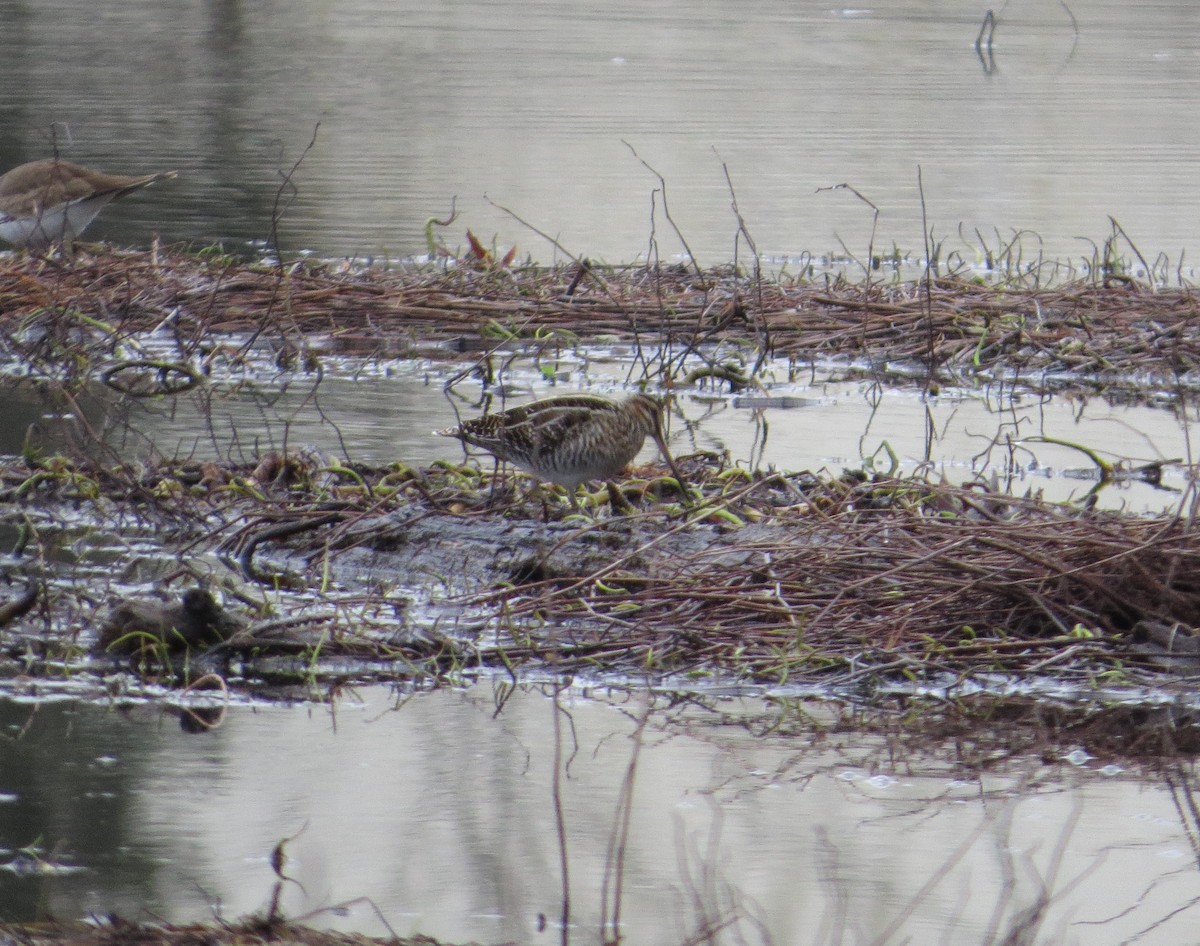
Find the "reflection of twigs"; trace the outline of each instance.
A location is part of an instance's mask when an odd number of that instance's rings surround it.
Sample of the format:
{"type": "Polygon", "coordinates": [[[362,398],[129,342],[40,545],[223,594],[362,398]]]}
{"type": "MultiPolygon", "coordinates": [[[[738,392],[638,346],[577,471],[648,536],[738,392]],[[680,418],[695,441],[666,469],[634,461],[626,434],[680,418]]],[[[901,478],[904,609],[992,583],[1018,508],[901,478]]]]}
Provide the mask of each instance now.
{"type": "MultiPolygon", "coordinates": [[[[707,841],[703,851],[688,843],[682,835],[682,821],[675,815],[677,839],[677,865],[686,892],[690,898],[696,921],[696,931],[681,942],[681,946],[697,946],[716,943],[718,934],[725,929],[736,926],[743,917],[744,911],[740,909],[736,899],[736,892],[726,883],[719,883],[713,866],[720,863],[719,850],[723,825],[723,813],[712,795],[708,795],[711,817],[707,841]]],[[[740,936],[737,941],[745,942],[740,936]]]]}
{"type": "Polygon", "coordinates": [[[973,47],[978,51],[983,50],[991,51],[995,26],[995,17],[993,11],[989,9],[986,12],[978,34],[973,47]]]}
{"type": "Polygon", "coordinates": [[[1058,888],[1057,880],[1068,845],[1078,824],[1082,809],[1082,802],[1076,796],[1072,801],[1070,813],[1061,825],[1048,867],[1038,879],[1039,889],[1034,903],[1014,919],[1012,928],[1006,937],[1005,942],[1032,942],[1032,934],[1041,923],[1048,908],[1056,897],[1061,898],[1080,885],[1087,876],[1100,868],[1106,855],[1102,853],[1085,866],[1073,880],[1058,888]]]}
{"type": "Polygon", "coordinates": [[[286,860],[285,846],[301,835],[308,826],[307,822],[292,836],[280,840],[272,850],[270,862],[273,871],[278,879],[273,890],[265,922],[270,925],[281,922],[284,918],[279,909],[279,900],[283,885],[287,882],[294,883],[303,891],[305,887],[296,880],[286,875],[283,871],[286,860]]]}
{"type": "Polygon", "coordinates": [[[554,743],[552,789],[552,797],[559,850],[561,887],[561,903],[560,936],[563,946],[567,946],[570,938],[570,888],[568,851],[565,818],[561,790],[561,783],[563,774],[562,734],[560,717],[566,713],[558,700],[564,686],[559,684],[554,690],[552,705],[554,743]]]}
{"type": "Polygon", "coordinates": [[[185,697],[194,692],[201,690],[218,690],[224,699],[224,705],[214,708],[206,707],[202,709],[180,704],[178,708],[181,714],[181,725],[186,732],[208,732],[218,728],[223,724],[229,700],[228,686],[222,677],[215,673],[207,673],[192,682],[181,691],[180,696],[185,697]]]}
{"type": "Polygon", "coordinates": [[[981,63],[985,75],[991,75],[995,70],[995,63],[993,55],[993,40],[995,28],[995,17],[993,11],[989,9],[986,13],[974,44],[974,48],[981,63]]]}
{"type": "Polygon", "coordinates": [[[621,939],[620,926],[625,860],[632,813],[635,779],[645,727],[649,721],[652,705],[648,698],[647,703],[638,718],[636,726],[631,736],[633,747],[618,798],[616,819],[609,837],[600,896],[601,903],[600,942],[605,943],[618,943],[621,939]],[[610,900],[610,877],[612,882],[611,895],[611,914],[609,914],[610,900]]]}
{"type": "Polygon", "coordinates": [[[1078,24],[1073,13],[1064,0],[1059,0],[1059,4],[1063,8],[1071,22],[1076,43],[1078,42],[1079,34],[1078,24]]]}
{"type": "Polygon", "coordinates": [[[1193,791],[1189,774],[1183,771],[1181,765],[1164,768],[1163,776],[1164,781],[1170,791],[1172,800],[1197,863],[1200,867],[1200,809],[1193,791]]]}
{"type": "Polygon", "coordinates": [[[950,873],[952,868],[956,866],[973,848],[986,828],[990,826],[989,820],[984,818],[976,827],[950,854],[897,914],[892,921],[872,942],[881,945],[889,942],[911,916],[916,909],[950,873]]]}

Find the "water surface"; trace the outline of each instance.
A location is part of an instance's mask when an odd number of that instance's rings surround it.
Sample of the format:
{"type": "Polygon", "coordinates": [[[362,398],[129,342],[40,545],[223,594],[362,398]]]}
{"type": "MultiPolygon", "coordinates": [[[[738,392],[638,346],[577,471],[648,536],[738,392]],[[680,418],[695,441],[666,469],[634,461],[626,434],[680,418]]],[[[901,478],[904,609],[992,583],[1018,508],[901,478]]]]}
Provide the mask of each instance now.
{"type": "Polygon", "coordinates": [[[283,246],[327,255],[423,253],[425,219],[447,216],[454,201],[461,216],[444,234],[448,245],[463,246],[466,229],[549,260],[557,251],[502,206],[576,253],[616,262],[684,251],[665,216],[656,170],[665,179],[670,216],[703,264],[723,263],[734,257],[737,228],[725,166],[750,233],[763,253],[778,257],[868,251],[873,212],[849,192],[817,190],[848,182],[880,209],[876,248],[923,251],[922,175],[926,221],[934,236],[972,261],[982,242],[994,251],[1017,231],[1030,231],[1025,256],[1088,257],[1114,215],[1146,254],[1200,253],[1200,216],[1188,211],[1200,128],[1185,120],[1200,95],[1200,54],[1192,41],[1200,10],[1187,0],[1131,6],[1119,0],[1000,7],[990,60],[972,49],[985,9],[939,0],[840,9],[822,0],[777,4],[667,1],[655,4],[467,0],[451,4],[349,0],[341,4],[171,0],[148,7],[97,5],[80,0],[7,0],[0,8],[0,168],[47,155],[55,142],[70,159],[118,171],[178,167],[182,176],[109,210],[94,234],[144,246],[153,231],[170,240],[264,240],[281,213],[283,246]],[[320,123],[314,144],[277,208],[281,179],[301,157],[320,123]]]}
{"type": "MultiPolygon", "coordinates": [[[[906,474],[922,470],[958,483],[976,478],[1017,494],[1040,491],[1052,501],[1083,500],[1098,487],[1096,465],[1071,443],[1094,449],[1107,461],[1129,467],[1166,462],[1159,486],[1134,480],[1104,486],[1096,499],[1102,507],[1152,513],[1179,508],[1189,482],[1187,467],[1193,460],[1190,432],[1194,411],[1168,403],[1132,405],[1099,398],[1051,396],[994,385],[969,390],[946,387],[934,398],[910,388],[884,388],[874,382],[838,380],[846,374],[815,371],[789,381],[787,367],[767,365],[762,388],[733,395],[721,391],[679,390],[667,421],[670,447],[676,456],[702,451],[726,456],[728,463],[759,470],[816,471],[870,470],[906,474]]],[[[125,460],[159,456],[256,462],[265,451],[314,448],[327,456],[360,463],[426,466],[437,460],[460,462],[466,457],[459,443],[432,433],[492,408],[581,390],[619,398],[628,392],[621,363],[594,349],[567,353],[559,364],[558,381],[552,383],[519,358],[505,375],[506,401],[468,378],[446,392],[445,384],[463,366],[410,360],[368,365],[326,359],[321,373],[275,373],[267,369],[255,380],[214,377],[212,385],[172,399],[116,403],[109,392],[98,390],[89,422],[125,460]]],[[[10,411],[0,418],[0,453],[19,453],[31,422],[45,435],[72,429],[75,421],[43,405],[34,393],[17,389],[9,392],[10,411]]],[[[653,463],[657,450],[651,442],[639,460],[653,463]]],[[[487,454],[474,454],[485,467],[493,465],[487,454]]]]}
{"type": "MultiPolygon", "coordinates": [[[[550,262],[559,253],[531,224],[575,253],[615,262],[679,255],[686,244],[706,266],[740,255],[733,195],[760,252],[796,269],[806,253],[865,256],[872,240],[872,209],[836,184],[849,183],[880,209],[874,249],[922,252],[926,229],[969,263],[1022,231],[1024,259],[1089,257],[1114,215],[1146,254],[1200,255],[1200,216],[1191,210],[1200,127],[1188,119],[1200,94],[1195,3],[1071,3],[1077,31],[1061,4],[1002,6],[991,61],[971,50],[983,11],[948,2],[912,2],[849,10],[810,0],[788,4],[512,2],[214,2],[107,5],[74,0],[0,0],[0,170],[51,153],[113,171],[179,168],[180,175],[106,211],[91,234],[139,246],[152,237],[245,247],[278,231],[283,248],[330,256],[426,253],[425,219],[460,211],[442,239],[461,247],[466,230],[550,262]]],[[[455,940],[557,942],[562,879],[554,817],[554,703],[544,691],[519,692],[496,715],[496,691],[487,686],[402,699],[383,689],[344,695],[331,706],[236,706],[216,732],[189,736],[159,707],[3,700],[0,713],[0,858],[35,843],[60,873],[0,873],[0,920],[113,912],[181,921],[259,910],[271,894],[270,850],[289,837],[284,906],[290,915],[368,896],[395,930],[455,940]]],[[[1046,942],[1170,944],[1195,938],[1195,830],[1159,776],[1121,774],[1119,759],[1023,759],[980,779],[946,766],[911,764],[872,736],[760,738],[703,710],[667,712],[655,704],[635,773],[622,915],[629,942],[677,943],[729,910],[742,942],[985,941],[1047,887],[1055,898],[1041,931],[1046,942]]],[[[1015,488],[1080,499],[1092,484],[1060,473],[1089,466],[1075,450],[1031,441],[1036,435],[1082,442],[1132,462],[1190,457],[1189,423],[1165,409],[949,389],[932,401],[865,382],[790,381],[781,368],[772,394],[795,399],[787,409],[688,391],[671,417],[672,449],[730,450],[731,462],[785,469],[859,467],[887,442],[907,470],[927,460],[954,479],[1013,466],[1015,488]]],[[[331,365],[321,383],[300,374],[234,390],[219,378],[208,411],[191,399],[113,412],[112,436],[125,455],[253,456],[259,449],[308,444],[361,461],[423,463],[462,455],[430,433],[475,403],[447,400],[437,366],[409,362],[372,378],[331,365]]],[[[607,854],[646,696],[567,694],[578,750],[561,776],[576,941],[596,943],[607,854]]],[[[618,388],[619,371],[576,362],[557,387],[518,371],[518,396],[618,388]]],[[[6,392],[0,453],[19,452],[28,425],[59,422],[43,403],[6,392]]],[[[1159,510],[1177,497],[1140,485],[1102,494],[1104,504],[1159,510]]],[[[378,917],[361,903],[333,924],[382,934],[378,917]]],[[[1168,468],[1167,486],[1185,488],[1183,472],[1168,468]]]]}
{"type": "MultiPolygon", "coordinates": [[[[610,841],[626,813],[629,820],[621,916],[630,942],[681,943],[708,920],[735,918],[723,942],[836,942],[840,931],[864,942],[982,942],[995,917],[1006,930],[1045,886],[1051,901],[1037,941],[1097,944],[1145,931],[1140,944],[1178,944],[1197,923],[1196,905],[1167,916],[1195,893],[1196,856],[1168,783],[1148,774],[1132,779],[1114,761],[1089,757],[1013,759],[981,778],[955,768],[952,751],[902,760],[885,739],[867,736],[820,737],[786,707],[733,697],[680,706],[639,692],[567,690],[556,730],[552,689],[507,690],[485,685],[404,696],[379,688],[344,693],[331,705],[236,706],[216,731],[188,736],[162,707],[0,700],[0,847],[11,850],[36,842],[74,872],[23,877],[0,871],[0,919],[82,916],[91,911],[186,920],[208,918],[215,906],[227,918],[264,906],[275,879],[268,861],[275,844],[287,838],[283,906],[292,915],[368,896],[397,933],[421,932],[451,941],[557,943],[563,877],[553,800],[556,782],[562,801],[575,943],[597,943],[610,841]]],[[[385,933],[371,907],[359,900],[343,918],[326,912],[313,922],[385,933]]],[[[806,704],[803,711],[829,724],[820,704],[806,704]]]]}

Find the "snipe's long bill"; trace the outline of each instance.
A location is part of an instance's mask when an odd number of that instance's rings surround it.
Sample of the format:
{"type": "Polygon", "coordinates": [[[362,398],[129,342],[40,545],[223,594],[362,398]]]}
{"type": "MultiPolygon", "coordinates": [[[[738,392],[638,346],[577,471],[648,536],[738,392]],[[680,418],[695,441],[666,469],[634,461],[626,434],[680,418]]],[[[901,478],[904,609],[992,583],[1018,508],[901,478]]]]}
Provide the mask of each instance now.
{"type": "Polygon", "coordinates": [[[579,485],[592,480],[609,480],[625,468],[641,449],[647,436],[652,437],[686,495],[687,487],[667,447],[662,428],[663,402],[647,394],[635,394],[620,403],[600,396],[579,394],[548,398],[469,421],[438,433],[484,449],[498,458],[567,489],[573,508],[579,509],[575,494],[579,485]]]}
{"type": "Polygon", "coordinates": [[[41,251],[56,243],[68,246],[81,234],[107,204],[165,178],[176,177],[175,171],[130,177],[103,173],[60,159],[52,158],[22,164],[0,176],[0,240],[36,251],[41,251]]]}

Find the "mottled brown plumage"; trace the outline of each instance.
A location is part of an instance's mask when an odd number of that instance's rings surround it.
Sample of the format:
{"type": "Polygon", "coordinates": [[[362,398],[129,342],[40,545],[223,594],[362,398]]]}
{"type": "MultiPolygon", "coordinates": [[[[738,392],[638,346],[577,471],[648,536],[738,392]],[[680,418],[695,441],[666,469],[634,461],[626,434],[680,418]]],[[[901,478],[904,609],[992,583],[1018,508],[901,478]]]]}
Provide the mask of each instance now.
{"type": "Polygon", "coordinates": [[[162,179],[176,177],[174,171],[132,177],[106,174],[61,159],[51,158],[19,165],[0,177],[0,238],[15,245],[41,250],[55,243],[69,244],[82,233],[100,211],[111,201],[125,196],[162,179]]]}
{"type": "Polygon", "coordinates": [[[98,648],[105,651],[128,653],[165,646],[167,650],[181,650],[191,647],[206,647],[226,640],[245,627],[245,621],[221,607],[208,590],[201,588],[190,588],[178,602],[131,599],[119,601],[110,610],[99,627],[98,648]]]}
{"type": "Polygon", "coordinates": [[[680,484],[684,482],[668,450],[662,430],[663,402],[647,394],[636,394],[619,403],[599,396],[581,394],[549,398],[464,422],[461,426],[436,432],[482,448],[502,460],[508,461],[540,478],[565,487],[574,507],[577,486],[591,480],[607,480],[622,471],[640,451],[647,436],[652,437],[680,484]]]}

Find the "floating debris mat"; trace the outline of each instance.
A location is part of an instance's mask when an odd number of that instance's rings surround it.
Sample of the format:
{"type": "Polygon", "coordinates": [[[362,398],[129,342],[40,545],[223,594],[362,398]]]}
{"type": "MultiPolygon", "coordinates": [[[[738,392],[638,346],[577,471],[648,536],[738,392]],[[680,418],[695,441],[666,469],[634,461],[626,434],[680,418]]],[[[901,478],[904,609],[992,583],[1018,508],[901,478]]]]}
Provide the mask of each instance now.
{"type": "Polygon", "coordinates": [[[253,466],[217,463],[91,469],[56,458],[40,467],[17,460],[0,470],[0,500],[8,505],[4,522],[21,528],[25,580],[48,591],[29,615],[14,612],[6,640],[21,653],[61,632],[80,644],[79,613],[49,585],[54,573],[43,568],[56,528],[76,528],[85,513],[93,528],[161,535],[186,553],[168,590],[174,595],[211,575],[188,574],[188,562],[215,557],[224,562],[222,586],[246,605],[267,594],[276,631],[293,617],[297,632],[273,637],[239,605],[238,623],[250,625],[216,646],[224,652],[315,654],[369,660],[406,659],[395,666],[399,675],[476,667],[550,666],[561,671],[716,674],[761,682],[919,680],[1003,674],[1115,685],[1200,669],[1200,528],[1191,516],[1140,517],[912,478],[760,473],[726,468],[707,455],[679,458],[692,498],[684,505],[676,481],[652,467],[635,469],[633,479],[584,497],[583,512],[514,475],[440,463],[428,469],[339,465],[299,455],[253,466]]]}
{"type": "Polygon", "coordinates": [[[993,282],[964,278],[905,281],[881,277],[856,283],[833,277],[753,276],[730,268],[702,271],[687,267],[601,266],[582,262],[552,268],[502,266],[491,260],[383,267],[306,260],[284,266],[243,262],[215,251],[154,250],[146,252],[103,251],[59,260],[12,254],[0,258],[0,339],[9,339],[10,357],[23,349],[10,343],[38,325],[49,331],[87,328],[98,344],[169,325],[184,343],[218,332],[288,339],[295,349],[317,334],[334,350],[368,356],[430,355],[435,344],[443,357],[498,345],[568,344],[605,338],[679,353],[728,342],[757,355],[803,361],[845,357],[871,366],[918,365],[932,382],[982,375],[1037,382],[1041,376],[1088,390],[1153,386],[1169,392],[1200,385],[1200,320],[1191,288],[1155,289],[1132,280],[1098,277],[1048,286],[1027,274],[993,282]]]}

